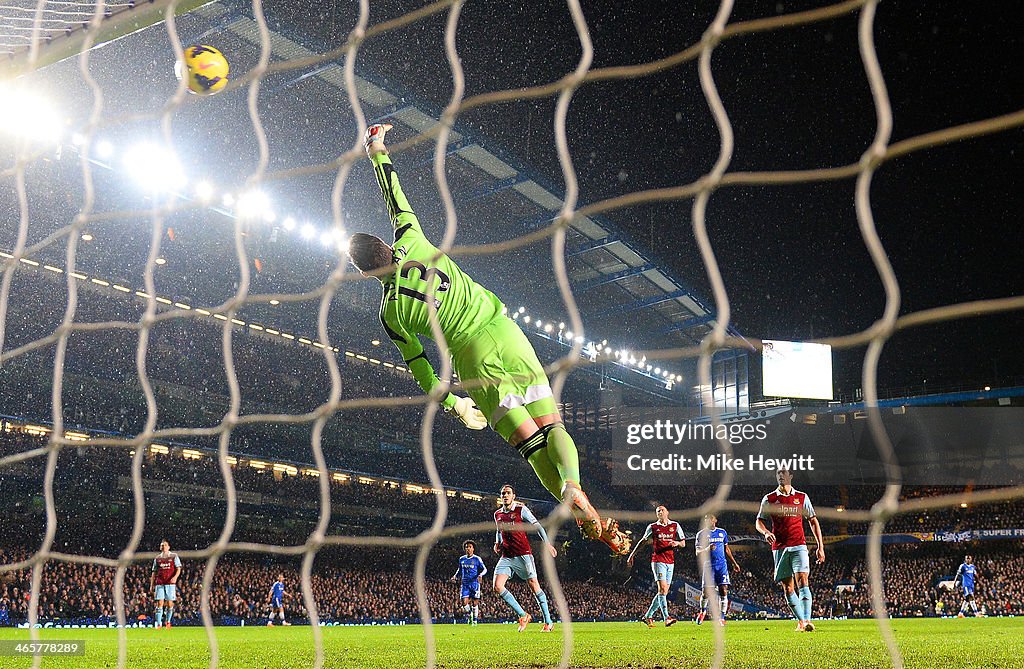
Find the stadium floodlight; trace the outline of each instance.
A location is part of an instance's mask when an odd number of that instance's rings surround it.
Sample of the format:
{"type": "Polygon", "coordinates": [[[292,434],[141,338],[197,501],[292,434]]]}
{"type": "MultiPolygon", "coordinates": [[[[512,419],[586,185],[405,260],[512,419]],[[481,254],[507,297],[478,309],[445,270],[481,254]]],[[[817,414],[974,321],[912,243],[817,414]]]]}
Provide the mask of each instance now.
{"type": "Polygon", "coordinates": [[[44,144],[57,144],[61,139],[63,123],[45,99],[16,87],[0,86],[0,97],[4,102],[0,107],[0,132],[13,136],[44,144]]]}
{"type": "Polygon", "coordinates": [[[531,322],[531,317],[529,316],[525,316],[523,320],[528,326],[531,322]]]}
{"type": "Polygon", "coordinates": [[[545,325],[544,330],[547,333],[551,333],[553,330],[553,324],[549,323],[545,325]]]}
{"type": "Polygon", "coordinates": [[[214,194],[214,185],[208,181],[204,180],[197,183],[194,188],[195,196],[202,202],[207,203],[212,201],[214,194]]]}
{"type": "Polygon", "coordinates": [[[565,328],[565,324],[564,322],[560,322],[558,328],[559,326],[559,330],[564,330],[565,328]]]}
{"type": "Polygon", "coordinates": [[[105,160],[111,158],[114,152],[114,147],[112,143],[106,140],[101,140],[95,143],[95,156],[100,159],[105,160]]]}
{"type": "Polygon", "coordinates": [[[235,207],[235,212],[240,218],[247,219],[262,218],[266,212],[270,210],[270,201],[268,196],[262,190],[250,190],[239,195],[235,207]]]}
{"type": "Polygon", "coordinates": [[[297,224],[294,217],[289,216],[284,218],[282,222],[282,226],[285,230],[289,231],[294,230],[297,224]]]}
{"type": "Polygon", "coordinates": [[[305,223],[302,227],[300,231],[301,236],[305,239],[311,239],[315,236],[316,232],[315,227],[308,223],[305,223]]]}
{"type": "Polygon", "coordinates": [[[566,339],[571,341],[574,337],[572,331],[566,331],[564,335],[566,339]]]}
{"type": "Polygon", "coordinates": [[[142,143],[129,148],[125,153],[123,159],[124,168],[139,184],[151,192],[164,192],[181,188],[186,182],[185,172],[172,151],[165,147],[154,143],[142,143]]]}
{"type": "Polygon", "coordinates": [[[518,310],[518,313],[524,313],[526,310],[527,309],[523,306],[520,306],[518,310]]]}

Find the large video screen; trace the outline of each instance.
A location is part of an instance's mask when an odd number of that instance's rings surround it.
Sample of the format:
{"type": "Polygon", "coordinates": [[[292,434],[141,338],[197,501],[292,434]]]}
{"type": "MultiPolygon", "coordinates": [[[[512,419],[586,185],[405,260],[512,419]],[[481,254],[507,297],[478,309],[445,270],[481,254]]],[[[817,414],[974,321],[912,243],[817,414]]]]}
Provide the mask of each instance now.
{"type": "Polygon", "coordinates": [[[780,397],[833,400],[832,353],[830,345],[776,340],[763,340],[762,368],[763,395],[767,397],[780,397]]]}

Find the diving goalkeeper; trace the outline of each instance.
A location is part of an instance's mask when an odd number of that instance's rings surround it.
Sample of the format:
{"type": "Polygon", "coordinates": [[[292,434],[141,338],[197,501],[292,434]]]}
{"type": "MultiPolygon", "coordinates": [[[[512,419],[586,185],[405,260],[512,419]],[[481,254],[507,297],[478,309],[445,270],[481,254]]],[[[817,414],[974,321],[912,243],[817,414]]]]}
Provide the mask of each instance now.
{"type": "Polygon", "coordinates": [[[615,554],[627,554],[630,542],[612,519],[602,519],[581,488],[577,448],[562,423],[548,379],[529,341],[514,321],[504,315],[503,303],[492,293],[478,284],[426,239],[402,190],[383,139],[391,124],[379,124],[368,127],[363,143],[375,171],[394,230],[393,246],[368,233],[353,233],[348,249],[353,264],[365,276],[373,275],[384,285],[379,319],[423,391],[429,393],[440,382],[417,337],[432,336],[428,314],[433,308],[449,349],[455,370],[472,399],[448,393],[440,401],[446,412],[454,415],[467,427],[478,431],[488,425],[527,459],[544,487],[557,499],[569,504],[584,536],[605,542],[615,554]]]}

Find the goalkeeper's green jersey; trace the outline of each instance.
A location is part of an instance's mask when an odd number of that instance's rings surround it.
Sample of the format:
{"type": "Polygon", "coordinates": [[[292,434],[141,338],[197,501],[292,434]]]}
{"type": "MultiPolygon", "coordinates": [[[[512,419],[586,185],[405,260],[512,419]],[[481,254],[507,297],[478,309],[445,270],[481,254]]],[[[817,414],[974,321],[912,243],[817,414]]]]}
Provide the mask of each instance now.
{"type": "MultiPolygon", "coordinates": [[[[371,158],[394,230],[394,256],[397,267],[395,273],[381,278],[384,290],[379,314],[382,325],[422,389],[428,394],[439,381],[417,336],[422,335],[433,338],[429,320],[429,309],[435,307],[440,328],[453,355],[495,318],[503,314],[504,305],[494,294],[477,283],[427,240],[403,192],[389,156],[382,151],[371,158]]],[[[450,393],[442,402],[449,409],[455,398],[450,393]]]]}

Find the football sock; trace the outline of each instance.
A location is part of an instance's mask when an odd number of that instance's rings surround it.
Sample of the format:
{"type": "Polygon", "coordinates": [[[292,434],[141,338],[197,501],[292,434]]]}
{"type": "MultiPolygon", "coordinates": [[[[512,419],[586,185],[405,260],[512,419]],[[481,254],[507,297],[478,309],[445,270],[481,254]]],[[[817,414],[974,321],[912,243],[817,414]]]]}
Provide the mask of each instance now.
{"type": "Polygon", "coordinates": [[[165,619],[165,623],[170,623],[173,614],[174,608],[173,606],[169,607],[164,607],[166,608],[165,619]]]}
{"type": "Polygon", "coordinates": [[[794,616],[798,620],[802,620],[802,611],[801,602],[796,592],[795,591],[787,594],[787,600],[794,616]]]}
{"type": "Polygon", "coordinates": [[[548,602],[546,595],[543,591],[539,591],[533,594],[542,612],[544,622],[549,625],[552,621],[549,610],[548,602]]]}
{"type": "Polygon", "coordinates": [[[505,589],[499,595],[514,611],[518,617],[523,617],[526,613],[524,609],[520,605],[509,589],[505,589]]]}
{"type": "Polygon", "coordinates": [[[978,612],[978,608],[975,601],[972,600],[970,603],[970,606],[973,612],[976,613],[978,612]]]}
{"type": "Polygon", "coordinates": [[[720,597],[721,615],[721,619],[725,620],[728,609],[728,598],[729,597],[725,596],[720,597]]]}
{"type": "Polygon", "coordinates": [[[809,586],[803,586],[799,591],[803,615],[802,620],[810,620],[812,612],[812,594],[809,586]]]}
{"type": "Polygon", "coordinates": [[[561,487],[562,483],[558,471],[549,458],[544,447],[544,433],[539,431],[531,437],[517,445],[519,452],[524,455],[542,484],[555,498],[561,501],[561,487]]]}
{"type": "Polygon", "coordinates": [[[669,616],[667,600],[667,595],[658,595],[660,603],[660,607],[662,612],[663,619],[667,620],[669,616]]]}
{"type": "Polygon", "coordinates": [[[644,617],[645,618],[649,619],[654,617],[656,612],[660,609],[660,594],[656,594],[652,600],[651,604],[647,612],[644,617]]]}
{"type": "Polygon", "coordinates": [[[157,606],[155,609],[155,620],[158,627],[162,625],[163,617],[163,607],[157,606]]]}
{"type": "Polygon", "coordinates": [[[572,438],[560,422],[543,428],[544,437],[547,445],[545,450],[550,461],[557,470],[560,479],[559,492],[567,481],[580,483],[579,459],[576,446],[572,438]]]}
{"type": "Polygon", "coordinates": [[[706,612],[708,604],[708,598],[703,594],[701,594],[699,602],[699,608],[701,612],[706,612]]]}
{"type": "Polygon", "coordinates": [[[475,623],[479,618],[479,607],[478,605],[474,605],[472,613],[472,619],[475,623]]]}

